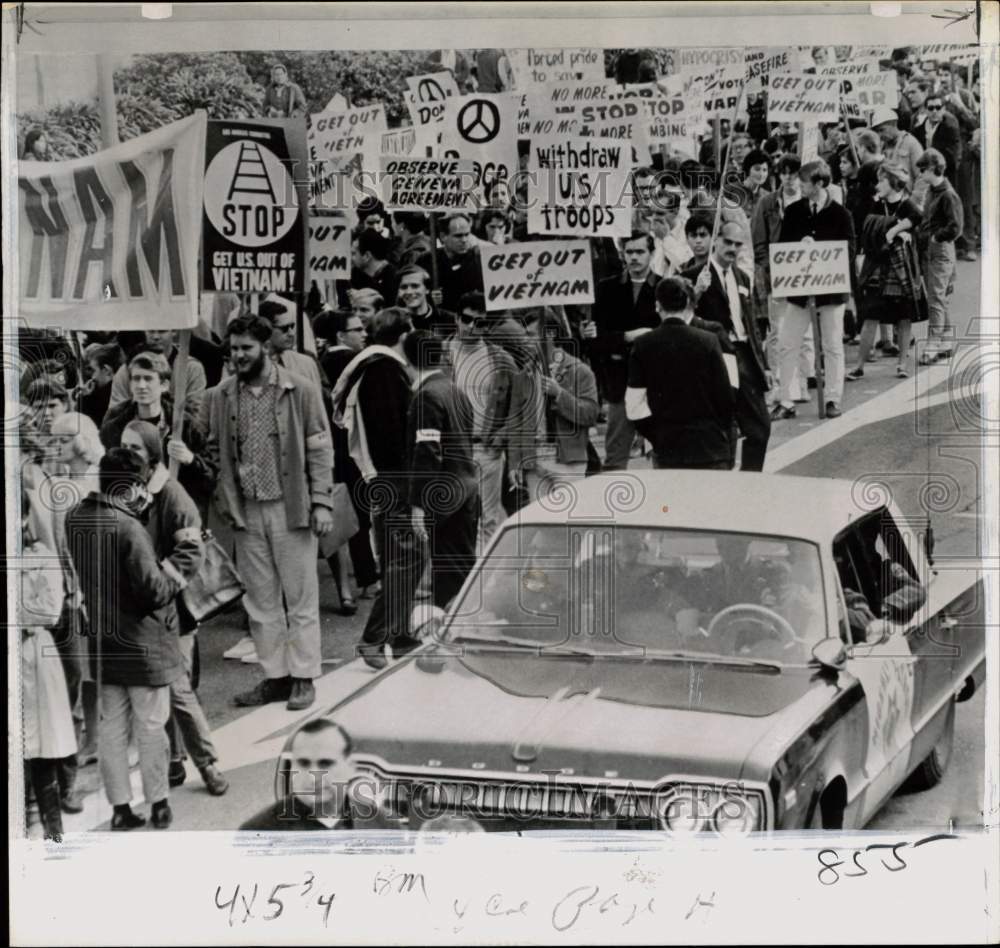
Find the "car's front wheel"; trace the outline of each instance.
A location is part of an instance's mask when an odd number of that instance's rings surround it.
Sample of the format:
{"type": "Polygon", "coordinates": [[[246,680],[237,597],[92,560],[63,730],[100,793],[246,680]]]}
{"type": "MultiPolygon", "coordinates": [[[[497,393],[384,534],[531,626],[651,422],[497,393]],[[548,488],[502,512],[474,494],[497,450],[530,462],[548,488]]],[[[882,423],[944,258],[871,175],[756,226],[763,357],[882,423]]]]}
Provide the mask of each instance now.
{"type": "Polygon", "coordinates": [[[938,785],[943,778],[951,758],[954,744],[955,718],[955,703],[953,699],[949,704],[946,719],[939,737],[932,750],[911,775],[909,783],[912,789],[918,791],[928,790],[938,785]]]}

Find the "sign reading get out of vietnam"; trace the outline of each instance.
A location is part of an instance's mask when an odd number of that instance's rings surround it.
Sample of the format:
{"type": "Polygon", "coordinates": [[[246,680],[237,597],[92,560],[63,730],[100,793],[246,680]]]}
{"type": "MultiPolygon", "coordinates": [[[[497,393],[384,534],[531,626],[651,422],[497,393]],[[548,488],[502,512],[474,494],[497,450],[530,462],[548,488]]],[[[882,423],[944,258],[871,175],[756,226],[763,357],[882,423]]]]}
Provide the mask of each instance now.
{"type": "Polygon", "coordinates": [[[850,263],[848,255],[847,241],[815,241],[811,242],[788,242],[771,244],[769,248],[772,295],[777,298],[844,293],[850,293],[850,263]]]}
{"type": "Polygon", "coordinates": [[[535,241],[494,246],[482,243],[480,251],[487,310],[519,309],[542,305],[583,304],[594,302],[593,270],[589,244],[587,240],[535,241]]]}

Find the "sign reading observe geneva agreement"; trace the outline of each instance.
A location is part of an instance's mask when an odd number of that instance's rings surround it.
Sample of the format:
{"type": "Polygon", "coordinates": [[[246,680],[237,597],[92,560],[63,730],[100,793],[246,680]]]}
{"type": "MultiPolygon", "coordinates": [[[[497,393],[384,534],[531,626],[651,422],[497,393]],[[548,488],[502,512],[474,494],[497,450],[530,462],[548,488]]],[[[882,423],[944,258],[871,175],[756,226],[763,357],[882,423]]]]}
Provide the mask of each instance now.
{"type": "Polygon", "coordinates": [[[585,240],[516,242],[496,247],[483,243],[480,247],[487,310],[518,309],[541,305],[582,304],[594,302],[593,272],[589,243],[585,240]]]}
{"type": "Polygon", "coordinates": [[[222,292],[298,292],[303,288],[305,252],[301,209],[290,171],[291,165],[283,128],[244,122],[214,121],[208,123],[207,152],[204,193],[203,290],[222,292]]]}
{"type": "Polygon", "coordinates": [[[769,249],[772,284],[772,295],[776,298],[781,298],[851,292],[847,241],[817,241],[813,242],[788,242],[771,244],[769,249]]]}

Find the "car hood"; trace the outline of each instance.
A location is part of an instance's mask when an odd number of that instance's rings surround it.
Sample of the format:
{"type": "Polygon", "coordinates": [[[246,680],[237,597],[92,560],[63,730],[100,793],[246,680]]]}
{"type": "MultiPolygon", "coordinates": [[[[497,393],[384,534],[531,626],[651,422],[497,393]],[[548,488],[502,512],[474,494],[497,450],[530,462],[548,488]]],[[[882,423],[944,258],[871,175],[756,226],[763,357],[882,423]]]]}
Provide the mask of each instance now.
{"type": "Polygon", "coordinates": [[[815,670],[788,666],[779,673],[732,665],[687,662],[623,661],[562,655],[558,657],[478,652],[450,658],[411,656],[330,712],[332,717],[351,734],[354,757],[384,761],[391,769],[439,767],[443,770],[534,773],[553,771],[592,777],[617,777],[655,781],[668,774],[737,779],[749,751],[780,723],[783,733],[798,716],[794,706],[814,688],[815,670]]]}

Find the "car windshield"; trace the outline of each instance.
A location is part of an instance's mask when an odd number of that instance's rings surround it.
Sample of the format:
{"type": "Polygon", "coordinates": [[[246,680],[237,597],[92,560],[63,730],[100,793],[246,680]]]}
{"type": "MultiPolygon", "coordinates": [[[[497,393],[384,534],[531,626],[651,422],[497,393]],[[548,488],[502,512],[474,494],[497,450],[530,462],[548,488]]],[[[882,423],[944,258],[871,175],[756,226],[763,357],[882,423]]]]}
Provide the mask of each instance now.
{"type": "Polygon", "coordinates": [[[568,524],[509,526],[477,570],[469,587],[451,611],[447,634],[449,641],[501,648],[536,648],[551,652],[670,660],[703,659],[799,664],[808,661],[813,646],[828,634],[818,548],[809,542],[749,534],[568,524]]]}

